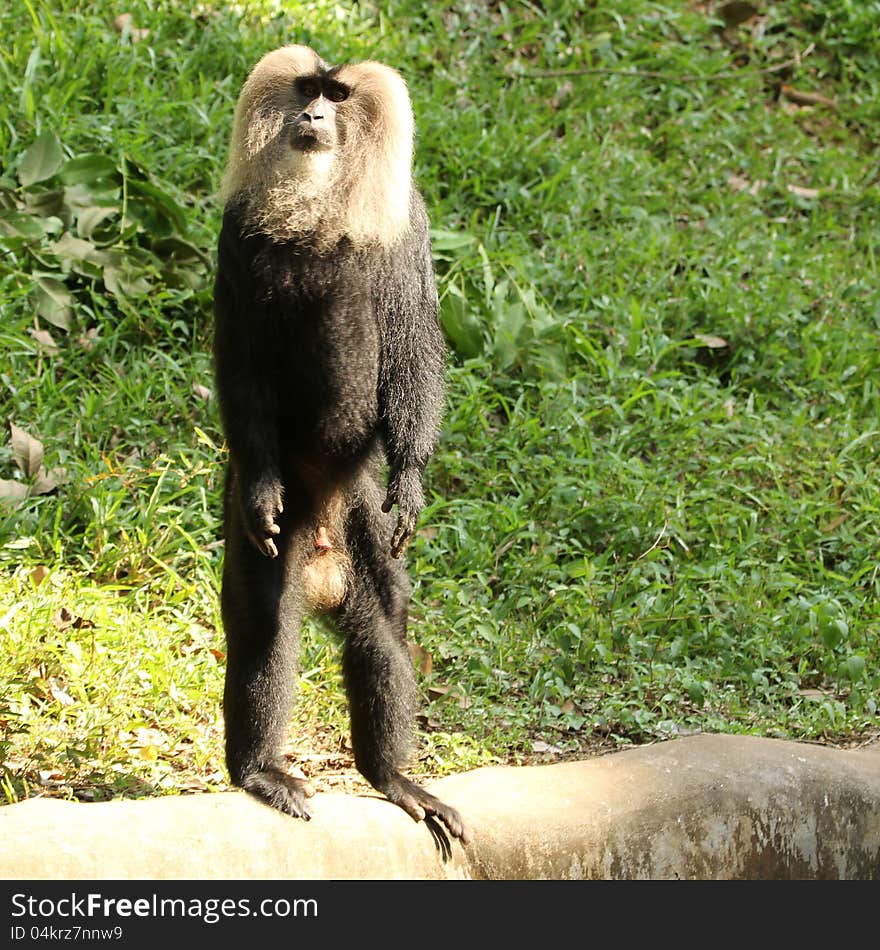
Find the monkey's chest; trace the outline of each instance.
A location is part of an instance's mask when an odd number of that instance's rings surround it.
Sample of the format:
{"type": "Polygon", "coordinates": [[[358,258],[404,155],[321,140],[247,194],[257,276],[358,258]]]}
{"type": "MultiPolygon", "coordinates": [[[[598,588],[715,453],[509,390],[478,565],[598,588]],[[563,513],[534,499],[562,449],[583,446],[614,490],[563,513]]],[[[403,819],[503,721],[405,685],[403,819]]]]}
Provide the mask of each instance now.
{"type": "Polygon", "coordinates": [[[361,453],[374,438],[378,423],[379,340],[375,320],[369,303],[355,295],[343,299],[332,297],[313,300],[288,297],[283,308],[274,315],[277,322],[275,358],[279,383],[279,409],[282,437],[288,446],[301,446],[329,454],[343,456],[361,453]]]}

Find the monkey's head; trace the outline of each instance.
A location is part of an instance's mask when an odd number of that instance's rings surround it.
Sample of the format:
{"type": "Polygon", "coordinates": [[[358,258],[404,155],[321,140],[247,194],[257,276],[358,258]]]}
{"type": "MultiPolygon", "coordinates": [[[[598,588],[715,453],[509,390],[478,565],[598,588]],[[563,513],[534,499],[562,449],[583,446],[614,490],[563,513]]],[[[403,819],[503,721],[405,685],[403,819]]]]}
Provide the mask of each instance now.
{"type": "Polygon", "coordinates": [[[236,109],[228,164],[220,192],[226,203],[238,206],[250,225],[280,240],[306,238],[320,249],[330,249],[344,236],[357,246],[376,244],[390,246],[409,226],[413,128],[412,110],[405,82],[395,70],[375,62],[330,67],[310,47],[290,45],[266,54],[256,65],[242,88],[236,109]]]}

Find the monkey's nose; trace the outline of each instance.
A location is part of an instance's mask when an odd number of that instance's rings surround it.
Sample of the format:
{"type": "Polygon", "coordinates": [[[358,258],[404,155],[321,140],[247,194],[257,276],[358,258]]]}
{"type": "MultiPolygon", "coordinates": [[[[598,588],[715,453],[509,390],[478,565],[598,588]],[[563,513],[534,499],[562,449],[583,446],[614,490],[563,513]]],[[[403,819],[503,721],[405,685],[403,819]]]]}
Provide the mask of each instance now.
{"type": "Polygon", "coordinates": [[[323,120],[325,111],[323,97],[318,98],[320,99],[315,100],[307,106],[303,113],[304,118],[311,122],[323,120]]]}

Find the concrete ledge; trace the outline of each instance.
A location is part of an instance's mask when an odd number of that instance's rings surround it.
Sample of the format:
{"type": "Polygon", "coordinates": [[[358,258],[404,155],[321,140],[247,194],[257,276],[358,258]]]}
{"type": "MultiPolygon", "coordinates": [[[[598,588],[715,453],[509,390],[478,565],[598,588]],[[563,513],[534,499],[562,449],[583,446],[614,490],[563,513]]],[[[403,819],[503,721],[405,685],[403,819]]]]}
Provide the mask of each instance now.
{"type": "Polygon", "coordinates": [[[0,809],[0,879],[483,879],[880,878],[880,747],[854,752],[778,740],[702,735],[631,750],[586,761],[539,767],[484,769],[440,780],[431,789],[462,811],[475,837],[466,850],[379,798],[332,794],[315,796],[311,823],[292,820],[238,793],[82,804],[36,798],[0,809]]]}

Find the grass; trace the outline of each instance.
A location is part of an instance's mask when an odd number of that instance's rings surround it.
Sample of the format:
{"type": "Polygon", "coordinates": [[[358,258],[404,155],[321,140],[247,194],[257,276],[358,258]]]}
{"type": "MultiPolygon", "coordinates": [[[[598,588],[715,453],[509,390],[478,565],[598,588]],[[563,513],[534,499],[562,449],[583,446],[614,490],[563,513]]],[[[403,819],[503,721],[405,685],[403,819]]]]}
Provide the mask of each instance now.
{"type": "MultiPolygon", "coordinates": [[[[0,759],[6,800],[44,793],[91,798],[223,787],[222,720],[223,641],[218,609],[223,441],[210,391],[210,270],[220,211],[215,200],[237,88],[263,51],[290,41],[313,43],[330,61],[372,57],[394,64],[409,80],[418,122],[417,171],[432,216],[445,328],[453,348],[446,427],[428,476],[429,505],[409,557],[415,588],[412,627],[424,700],[416,773],[437,774],[494,761],[545,760],[707,730],[853,743],[877,735],[880,514],[876,464],[880,422],[880,313],[877,262],[880,4],[778,2],[744,24],[725,28],[718,4],[633,2],[422,5],[417,3],[248,5],[244,13],[211,2],[192,15],[175,3],[139,2],[128,5],[142,40],[113,29],[114,6],[95,2],[86,16],[60,3],[15,0],[1,13],[0,102],[0,399],[4,418],[32,439],[0,445],[0,759]]],[[[309,627],[291,749],[348,764],[345,706],[334,639],[309,627]]]]}

